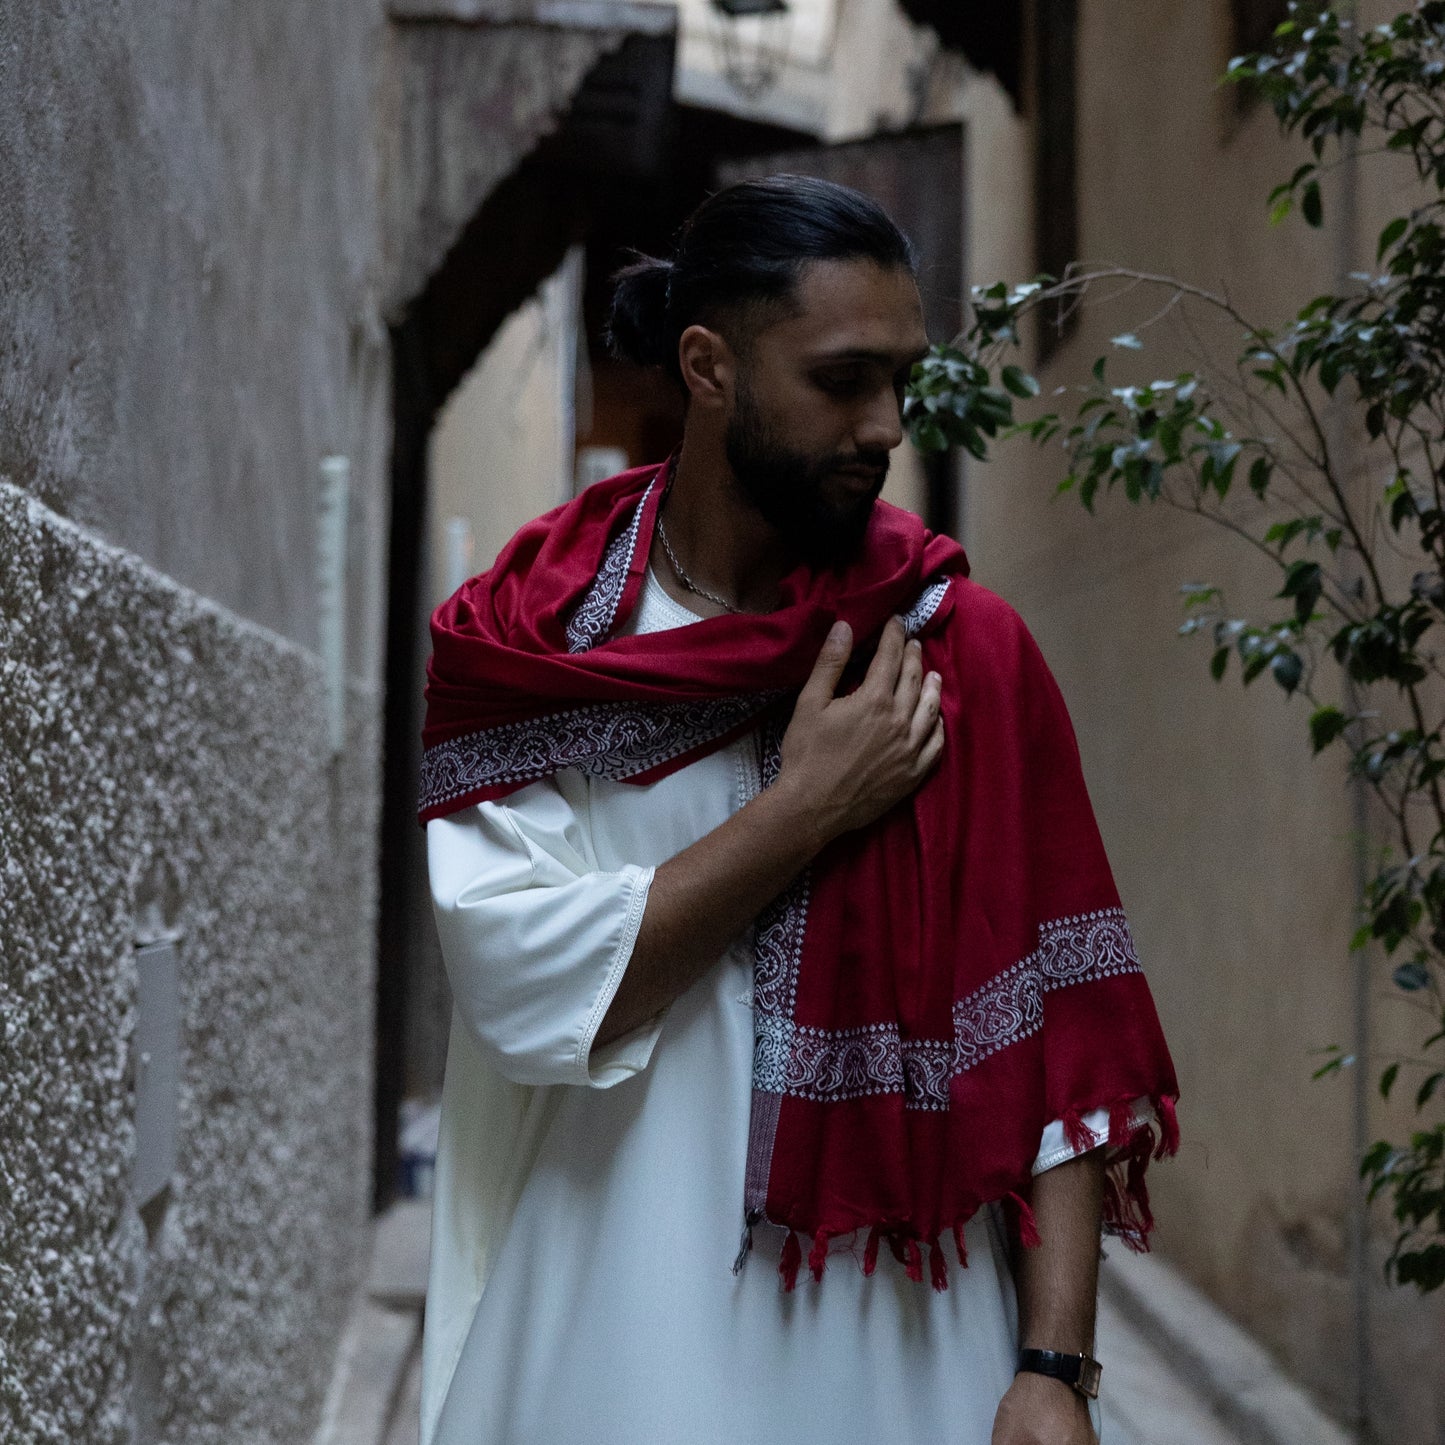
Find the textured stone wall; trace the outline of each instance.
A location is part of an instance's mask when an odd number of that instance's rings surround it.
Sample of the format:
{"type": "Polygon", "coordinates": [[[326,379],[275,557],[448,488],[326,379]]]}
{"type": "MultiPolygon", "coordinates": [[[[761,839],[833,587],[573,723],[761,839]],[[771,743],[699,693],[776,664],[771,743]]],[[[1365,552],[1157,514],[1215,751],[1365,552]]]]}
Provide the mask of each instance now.
{"type": "Polygon", "coordinates": [[[17,1445],[294,1445],[310,1437],[367,1252],[371,1163],[382,655],[392,426],[386,304],[404,305],[389,258],[406,255],[414,292],[491,188],[555,122],[584,72],[622,33],[445,26],[388,34],[381,0],[265,0],[200,8],[155,0],[54,0],[0,8],[0,1442],[17,1445]],[[178,932],[182,1023],[178,1164],[169,1189],[138,1213],[130,1178],[136,1147],[130,1058],[137,1019],[136,933],[178,932]],[[320,462],[333,452],[351,460],[344,599],[348,687],[346,745],[333,758],[316,621],[320,462]]]}
{"type": "Polygon", "coordinates": [[[366,1254],[370,1160],[378,686],[385,573],[388,353],[379,300],[380,235],[375,115],[380,0],[274,0],[199,9],[152,0],[0,6],[0,1438],[7,1445],[299,1441],[309,1433],[329,1377],[335,1342],[366,1254]],[[136,1019],[136,928],[178,929],[182,1020],[178,1166],[169,1191],[138,1216],[129,1181],[135,1146],[129,1056],[136,1019]],[[329,452],[352,458],[345,597],[350,737],[332,761],[316,629],[318,467],[329,452]]]}
{"type": "Polygon", "coordinates": [[[125,1440],[133,1409],[148,1441],[296,1443],[314,1421],[364,1251],[368,1188],[376,697],[354,692],[347,749],[332,762],[317,661],[306,651],[178,587],[126,553],[95,540],[8,484],[0,483],[0,1019],[0,1434],[7,1445],[104,1445],[125,1440]],[[179,1166],[166,1207],[136,1216],[127,1183],[134,1144],[127,1056],[137,988],[131,941],[135,917],[180,931],[182,1030],[179,1166]]]}

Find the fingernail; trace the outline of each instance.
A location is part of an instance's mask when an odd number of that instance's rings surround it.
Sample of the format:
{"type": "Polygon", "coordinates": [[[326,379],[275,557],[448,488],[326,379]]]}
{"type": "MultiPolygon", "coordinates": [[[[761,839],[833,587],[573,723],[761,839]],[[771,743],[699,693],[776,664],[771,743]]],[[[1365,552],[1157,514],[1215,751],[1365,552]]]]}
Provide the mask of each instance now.
{"type": "Polygon", "coordinates": [[[828,635],[828,640],[832,642],[846,642],[851,634],[851,630],[847,622],[840,619],[832,625],[828,635]]]}

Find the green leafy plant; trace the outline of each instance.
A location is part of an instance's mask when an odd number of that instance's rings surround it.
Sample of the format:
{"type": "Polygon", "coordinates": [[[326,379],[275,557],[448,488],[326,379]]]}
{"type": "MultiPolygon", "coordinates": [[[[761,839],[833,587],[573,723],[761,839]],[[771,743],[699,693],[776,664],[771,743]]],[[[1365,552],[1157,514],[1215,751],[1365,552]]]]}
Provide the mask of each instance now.
{"type": "MultiPolygon", "coordinates": [[[[1278,570],[1277,609],[1261,619],[1234,615],[1217,585],[1187,584],[1183,632],[1207,640],[1216,681],[1235,669],[1245,685],[1267,674],[1286,694],[1306,700],[1312,750],[1344,749],[1351,770],[1377,798],[1391,840],[1365,886],[1355,948],[1381,947],[1401,995],[1421,1009],[1426,1037],[1416,1053],[1388,1061],[1378,1081],[1383,1096],[1409,1082],[1419,1123],[1406,1140],[1376,1142],[1359,1163],[1371,1199],[1386,1196],[1398,1227],[1387,1274],[1426,1292],[1445,1284],[1445,796],[1445,664],[1438,651],[1445,606],[1445,3],[1419,3],[1387,24],[1364,29],[1337,11],[1293,3],[1269,53],[1236,58],[1226,78],[1254,88],[1312,155],[1268,197],[1274,223],[1297,211],[1312,228],[1323,225],[1329,169],[1352,157],[1392,153],[1415,168],[1419,203],[1382,229],[1373,271],[1354,275],[1338,294],[1315,296],[1282,326],[1263,325],[1241,313],[1227,294],[1126,267],[1073,265],[1062,277],[974,289],[969,328],[914,369],[904,417],[921,450],[961,447],[980,460],[1005,436],[1063,445],[1070,463],[1060,487],[1092,510],[1102,493],[1180,508],[1226,528],[1278,570]],[[1032,318],[1044,325],[1100,294],[1158,300],[1145,322],[1113,338],[1113,353],[1133,366],[1150,330],[1168,317],[1199,366],[1148,383],[1112,385],[1109,358],[1099,357],[1068,409],[1019,417],[1016,409],[1039,398],[1039,382],[1012,359],[1032,318]]],[[[1334,1047],[1320,1075],[1355,1062],[1334,1047]]]]}

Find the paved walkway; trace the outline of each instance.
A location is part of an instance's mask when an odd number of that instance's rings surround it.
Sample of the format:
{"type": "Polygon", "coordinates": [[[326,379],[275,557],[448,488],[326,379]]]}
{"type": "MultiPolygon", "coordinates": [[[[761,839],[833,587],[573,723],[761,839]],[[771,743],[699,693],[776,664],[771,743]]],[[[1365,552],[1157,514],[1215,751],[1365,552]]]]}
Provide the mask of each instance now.
{"type": "MultiPolygon", "coordinates": [[[[1346,1445],[1348,1437],[1316,1412],[1311,1402],[1276,1370],[1262,1351],[1165,1263],[1115,1250],[1105,1264],[1098,1328],[1098,1355],[1105,1365],[1100,1445],[1346,1445]],[[1216,1408],[1233,1412],[1232,1425],[1216,1408]]],[[[325,1418],[314,1445],[419,1445],[419,1336],[428,1242],[429,1207],[421,1201],[401,1206],[379,1222],[371,1281],[343,1346],[325,1418]]]]}
{"type": "MultiPolygon", "coordinates": [[[[1115,1307],[1106,1301],[1101,1306],[1098,1332],[1100,1357],[1106,1362],[1106,1389],[1102,1392],[1103,1426],[1100,1445],[1243,1445],[1243,1439],[1223,1426],[1200,1400],[1194,1399],[1142,1335],[1130,1327],[1115,1307]]],[[[419,1445],[419,1362],[414,1360],[398,1395],[394,1421],[384,1445],[419,1445]]]]}
{"type": "Polygon", "coordinates": [[[1097,1328],[1098,1354],[1105,1367],[1101,1399],[1103,1422],[1100,1445],[1243,1445],[1243,1438],[1226,1427],[1178,1374],[1141,1331],[1132,1325],[1107,1295],[1101,1299],[1097,1328]]]}

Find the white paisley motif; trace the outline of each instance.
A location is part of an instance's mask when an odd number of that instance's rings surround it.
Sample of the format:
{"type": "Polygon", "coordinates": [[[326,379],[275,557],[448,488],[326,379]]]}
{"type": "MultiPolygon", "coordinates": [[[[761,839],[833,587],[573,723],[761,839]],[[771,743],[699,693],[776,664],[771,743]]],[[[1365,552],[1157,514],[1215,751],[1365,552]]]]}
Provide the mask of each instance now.
{"type": "MultiPolygon", "coordinates": [[[[1141,971],[1121,908],[1058,919],[1040,927],[1036,950],[955,1004],[953,1039],[904,1039],[894,1023],[882,1023],[858,1029],[831,1031],[796,1024],[790,1015],[796,992],[796,964],[787,983],[788,1009],[761,1007],[755,991],[754,1090],[827,1102],[881,1093],[902,1093],[908,1109],[947,1110],[950,1080],[998,1052],[1037,1033],[1043,1023],[1043,996],[1051,991],[1116,975],[1141,971]]],[[[775,980],[782,959],[769,959],[773,998],[783,991],[775,980]]],[[[759,935],[759,966],[765,952],[776,955],[777,947],[759,935]]]]}
{"type": "Polygon", "coordinates": [[[945,577],[936,579],[929,583],[912,606],[902,616],[906,634],[910,638],[919,635],[937,611],[950,586],[950,580],[945,577]]]}
{"type": "Polygon", "coordinates": [[[618,779],[630,778],[686,753],[738,727],[773,704],[781,693],[768,693],[657,704],[601,703],[529,720],[500,725],[437,744],[424,753],[420,789],[420,806],[423,811],[468,793],[502,784],[531,782],[571,766],[592,775],[618,779]]]}
{"type": "Polygon", "coordinates": [[[577,654],[588,650],[610,633],[625,587],[637,543],[641,520],[649,496],[656,483],[655,479],[645,490],[628,526],[608,547],[597,575],[567,624],[566,631],[569,653],[577,654]]]}

